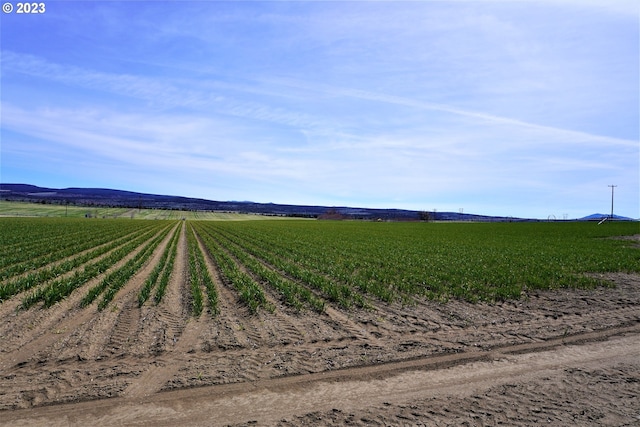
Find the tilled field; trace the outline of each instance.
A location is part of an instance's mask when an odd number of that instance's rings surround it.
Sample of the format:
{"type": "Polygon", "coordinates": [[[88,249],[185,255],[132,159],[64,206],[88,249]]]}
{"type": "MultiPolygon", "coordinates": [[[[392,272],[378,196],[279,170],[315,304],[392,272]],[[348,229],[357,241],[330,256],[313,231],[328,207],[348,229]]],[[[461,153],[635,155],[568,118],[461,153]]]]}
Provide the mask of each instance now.
{"type": "Polygon", "coordinates": [[[157,424],[174,419],[186,424],[216,425],[249,423],[293,425],[368,424],[389,425],[533,425],[541,422],[553,424],[640,425],[640,276],[625,274],[608,274],[617,287],[588,290],[533,291],[520,300],[492,304],[419,300],[411,305],[377,303],[370,309],[341,309],[327,306],[325,313],[299,312],[282,304],[274,293],[266,296],[275,309],[251,314],[233,289],[226,287],[211,257],[206,257],[207,268],[218,290],[219,314],[192,316],[188,277],[188,246],[184,230],[179,237],[175,269],[161,305],[137,305],[138,291],[158,261],[171,236],[165,237],[143,268],[117,293],[109,308],[99,312],[95,306],[80,308],[81,291],[46,309],[16,310],[20,303],[16,297],[0,304],[0,411],[0,424],[40,424],[45,416],[50,423],[157,424]],[[175,415],[163,412],[157,401],[172,407],[175,415]],[[222,404],[225,398],[241,409],[232,410],[222,404]],[[199,402],[202,412],[189,407],[188,401],[199,402]],[[298,396],[304,404],[282,399],[298,396]],[[535,368],[537,359],[551,361],[535,368]],[[140,406],[147,402],[157,402],[152,408],[140,406]],[[473,372],[483,372],[480,379],[473,372]]]}

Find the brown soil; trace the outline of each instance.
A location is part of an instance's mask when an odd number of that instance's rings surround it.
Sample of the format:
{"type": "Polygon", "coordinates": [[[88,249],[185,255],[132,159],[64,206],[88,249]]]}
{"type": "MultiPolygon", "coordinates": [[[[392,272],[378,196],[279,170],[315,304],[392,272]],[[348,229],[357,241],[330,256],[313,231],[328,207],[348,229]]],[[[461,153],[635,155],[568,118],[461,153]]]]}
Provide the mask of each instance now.
{"type": "Polygon", "coordinates": [[[616,287],[532,293],[519,301],[490,304],[422,301],[410,306],[378,304],[370,311],[345,311],[329,306],[325,314],[297,313],[278,303],[275,292],[269,295],[277,310],[250,315],[235,293],[221,282],[210,258],[208,267],[219,289],[220,313],[213,318],[206,309],[199,318],[191,317],[186,239],[183,227],[174,272],[163,302],[157,306],[150,301],[138,309],[136,295],[168,242],[168,236],[145,267],[117,294],[113,303],[100,313],[95,306],[78,309],[83,290],[48,310],[16,311],[18,298],[0,304],[0,425],[337,425],[640,425],[640,275],[607,274],[616,287]]]}

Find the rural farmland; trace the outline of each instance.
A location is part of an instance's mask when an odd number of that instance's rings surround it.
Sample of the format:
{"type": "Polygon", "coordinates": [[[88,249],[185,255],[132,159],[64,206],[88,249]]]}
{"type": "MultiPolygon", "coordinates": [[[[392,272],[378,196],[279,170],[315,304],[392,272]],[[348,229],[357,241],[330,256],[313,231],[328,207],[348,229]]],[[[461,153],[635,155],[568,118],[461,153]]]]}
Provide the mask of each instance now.
{"type": "MultiPolygon", "coordinates": [[[[191,218],[160,220],[61,218],[0,218],[0,382],[0,424],[14,425],[23,418],[36,424],[56,408],[61,420],[77,408],[88,417],[98,417],[84,402],[100,402],[104,424],[154,423],[160,412],[138,416],[133,408],[120,419],[111,418],[118,404],[190,396],[201,403],[207,393],[240,398],[251,390],[297,390],[366,378],[372,383],[413,371],[444,375],[442,368],[459,369],[488,362],[494,367],[514,358],[585,348],[607,340],[619,355],[603,365],[595,355],[581,369],[554,365],[560,375],[551,380],[530,376],[511,384],[494,382],[482,393],[426,397],[419,393],[338,408],[336,401],[318,395],[315,406],[275,407],[266,412],[216,412],[214,425],[249,423],[296,425],[344,423],[369,424],[461,423],[469,417],[478,424],[500,421],[514,425],[547,422],[607,423],[638,422],[637,384],[640,379],[637,338],[640,331],[640,247],[637,222],[587,223],[392,223],[300,220],[214,221],[191,218]],[[587,390],[576,395],[578,406],[565,401],[560,386],[587,390]],[[530,390],[548,380],[549,396],[536,397],[530,390]],[[530,403],[514,410],[513,404],[524,400],[530,403]]],[[[75,422],[97,422],[99,418],[75,418],[75,422]]],[[[186,418],[181,421],[199,423],[204,419],[186,418]]]]}

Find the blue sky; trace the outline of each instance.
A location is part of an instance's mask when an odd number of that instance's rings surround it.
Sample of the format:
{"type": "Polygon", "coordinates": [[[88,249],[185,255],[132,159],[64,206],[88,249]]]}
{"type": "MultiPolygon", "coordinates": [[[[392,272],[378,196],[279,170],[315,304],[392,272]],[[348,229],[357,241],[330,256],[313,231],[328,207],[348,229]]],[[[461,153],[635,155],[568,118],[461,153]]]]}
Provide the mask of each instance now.
{"type": "Polygon", "coordinates": [[[543,218],[574,218],[610,210],[610,184],[615,184],[615,214],[640,217],[640,134],[639,34],[640,6],[634,1],[384,1],[236,1],[175,1],[47,1],[44,15],[1,14],[1,182],[17,182],[54,187],[101,187],[225,200],[432,210],[543,218]]]}

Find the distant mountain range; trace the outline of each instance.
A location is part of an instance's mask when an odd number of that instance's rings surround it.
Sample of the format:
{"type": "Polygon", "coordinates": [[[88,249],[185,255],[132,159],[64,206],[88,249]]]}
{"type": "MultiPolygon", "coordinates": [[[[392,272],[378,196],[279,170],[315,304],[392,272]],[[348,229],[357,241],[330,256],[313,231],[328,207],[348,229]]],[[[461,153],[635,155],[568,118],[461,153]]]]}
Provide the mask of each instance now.
{"type": "MultiPolygon", "coordinates": [[[[0,184],[0,199],[10,201],[23,201],[54,204],[71,204],[85,206],[95,206],[187,210],[220,211],[280,216],[339,219],[397,220],[401,221],[424,220],[451,221],[532,221],[528,219],[481,215],[453,212],[432,212],[397,209],[380,209],[349,207],[292,205],[268,203],[258,203],[247,201],[217,201],[186,197],[150,194],[119,190],[96,188],[67,188],[61,189],[40,187],[27,184],[8,184],[0,184]]],[[[599,220],[607,215],[595,214],[581,219],[583,220],[599,220]]],[[[614,219],[628,219],[620,216],[614,219]]]]}
{"type": "MultiPolygon", "coordinates": [[[[584,221],[599,221],[605,218],[608,218],[612,215],[608,214],[595,213],[584,217],[579,219],[579,220],[584,221]]],[[[616,215],[614,214],[612,218],[612,219],[616,220],[627,221],[633,221],[634,219],[622,216],[616,215]]]]}

